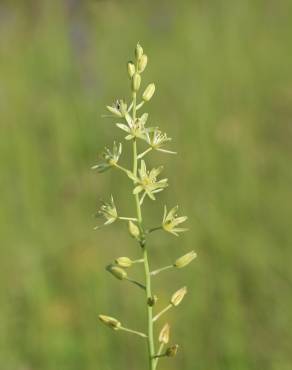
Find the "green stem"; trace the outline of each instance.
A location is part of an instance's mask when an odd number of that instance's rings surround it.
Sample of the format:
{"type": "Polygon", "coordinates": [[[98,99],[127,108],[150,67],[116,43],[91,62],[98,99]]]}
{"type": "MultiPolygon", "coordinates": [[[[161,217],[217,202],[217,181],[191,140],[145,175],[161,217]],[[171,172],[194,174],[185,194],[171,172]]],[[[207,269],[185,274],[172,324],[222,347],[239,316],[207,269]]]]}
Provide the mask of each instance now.
{"type": "Polygon", "coordinates": [[[157,321],[160,317],[161,316],[166,312],[173,307],[172,304],[170,304],[167,306],[161,311],[153,318],[153,322],[157,321]]]}
{"type": "Polygon", "coordinates": [[[158,274],[163,271],[170,269],[174,267],[173,265],[169,265],[151,272],[151,274],[150,272],[151,276],[154,276],[158,274]]]}
{"type": "MultiPolygon", "coordinates": [[[[150,370],[154,370],[154,366],[155,360],[153,357],[155,353],[154,343],[153,332],[153,308],[147,304],[147,308],[148,328],[148,339],[149,361],[149,368],[150,370]]],[[[152,298],[151,287],[151,281],[148,257],[146,246],[144,246],[143,251],[144,263],[146,282],[146,289],[147,299],[152,298]]]]}
{"type": "MultiPolygon", "coordinates": [[[[147,338],[148,348],[149,366],[149,370],[154,370],[155,366],[155,357],[154,359],[155,352],[153,332],[153,309],[147,303],[147,318],[148,334],[147,338]]],[[[146,303],[149,298],[152,298],[150,269],[149,266],[147,249],[145,243],[145,241],[141,240],[140,244],[143,249],[143,256],[145,275],[146,291],[146,303]]],[[[138,162],[137,149],[137,143],[135,137],[133,140],[133,173],[136,178],[137,175],[138,162]]],[[[142,216],[139,195],[135,193],[135,199],[137,216],[140,228],[140,232],[142,233],[142,216]]],[[[137,93],[133,92],[133,121],[136,122],[136,94],[137,93]]]]}
{"type": "Polygon", "coordinates": [[[129,333],[135,334],[144,338],[147,338],[147,335],[143,333],[130,329],[123,327],[121,327],[118,329],[129,333]]]}
{"type": "Polygon", "coordinates": [[[138,159],[142,159],[146,154],[153,150],[153,149],[154,148],[150,147],[147,149],[142,153],[138,155],[138,159]]]}
{"type": "Polygon", "coordinates": [[[151,228],[147,230],[146,229],[146,233],[149,233],[163,229],[162,228],[162,226],[158,226],[156,227],[151,228]]]}
{"type": "Polygon", "coordinates": [[[135,280],[131,279],[127,277],[127,278],[124,279],[132,283],[133,284],[134,284],[144,290],[146,290],[146,287],[142,284],[138,282],[135,280]]]}
{"type": "Polygon", "coordinates": [[[161,343],[157,354],[155,357],[154,365],[154,369],[156,369],[159,359],[159,358],[163,356],[162,353],[164,347],[164,343],[161,343]]]}

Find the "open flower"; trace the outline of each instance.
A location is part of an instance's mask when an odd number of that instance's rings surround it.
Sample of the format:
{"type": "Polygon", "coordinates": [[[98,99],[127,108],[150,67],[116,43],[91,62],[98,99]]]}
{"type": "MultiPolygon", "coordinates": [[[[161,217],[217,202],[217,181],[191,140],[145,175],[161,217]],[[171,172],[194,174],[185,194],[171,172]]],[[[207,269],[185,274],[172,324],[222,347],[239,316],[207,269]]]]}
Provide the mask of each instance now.
{"type": "Polygon", "coordinates": [[[163,146],[168,142],[172,140],[171,138],[167,137],[167,135],[165,132],[164,134],[157,128],[155,128],[153,132],[149,133],[150,132],[146,132],[146,141],[152,149],[162,152],[173,154],[175,154],[177,153],[169,150],[163,149],[162,150],[162,146],[163,146]]]}
{"type": "Polygon", "coordinates": [[[122,144],[117,145],[116,142],[114,142],[112,151],[111,151],[106,147],[104,151],[101,155],[102,159],[101,163],[98,164],[91,167],[92,169],[96,169],[100,173],[104,172],[110,168],[116,165],[122,152],[122,144]]]}
{"type": "Polygon", "coordinates": [[[165,205],[164,210],[164,214],[163,219],[162,226],[164,230],[173,234],[179,237],[178,233],[183,232],[189,230],[185,228],[176,227],[180,224],[187,220],[186,216],[177,217],[177,214],[178,206],[172,208],[168,213],[165,205]]]}
{"type": "Polygon", "coordinates": [[[143,192],[140,202],[141,205],[146,195],[151,199],[155,201],[155,195],[153,194],[160,192],[168,186],[167,179],[162,179],[157,182],[157,177],[162,171],[163,167],[155,168],[150,171],[147,171],[145,163],[143,159],[141,162],[141,166],[139,170],[139,177],[135,180],[138,184],[133,191],[134,194],[138,194],[141,192],[143,192]]]}
{"type": "MultiPolygon", "coordinates": [[[[102,203],[99,210],[98,210],[97,215],[98,217],[102,217],[106,220],[105,221],[103,225],[104,226],[108,225],[114,222],[118,219],[118,215],[117,211],[113,198],[113,196],[112,195],[109,203],[102,201],[102,203]]],[[[100,226],[96,226],[95,229],[101,228],[100,227],[100,226]]]]}
{"type": "Polygon", "coordinates": [[[128,114],[126,117],[127,125],[122,123],[118,123],[116,124],[117,126],[128,134],[125,138],[126,140],[130,140],[134,138],[139,138],[145,140],[146,140],[146,134],[148,130],[148,129],[144,128],[149,114],[145,113],[140,117],[138,118],[134,121],[132,119],[128,114]]]}

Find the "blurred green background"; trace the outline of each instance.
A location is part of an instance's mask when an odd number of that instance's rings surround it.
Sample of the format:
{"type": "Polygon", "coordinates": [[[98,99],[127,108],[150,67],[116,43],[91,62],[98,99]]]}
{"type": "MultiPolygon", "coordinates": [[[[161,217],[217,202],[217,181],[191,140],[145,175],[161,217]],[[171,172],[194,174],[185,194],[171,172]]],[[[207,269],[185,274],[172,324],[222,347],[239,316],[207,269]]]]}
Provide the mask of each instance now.
{"type": "MultiPolygon", "coordinates": [[[[166,272],[154,281],[155,292],[160,296],[158,307],[164,307],[171,293],[185,284],[189,287],[189,293],[181,307],[166,315],[173,327],[172,342],[182,346],[176,359],[161,361],[161,370],[290,370],[292,365],[292,277],[291,268],[292,108],[292,3],[288,1],[110,1],[44,0],[34,1],[0,0],[0,137],[1,163],[0,192],[1,201],[0,214],[1,249],[0,268],[0,370],[95,370],[146,369],[144,341],[122,333],[114,333],[98,323],[97,313],[105,313],[119,318],[130,327],[143,330],[145,322],[144,301],[139,290],[114,279],[104,271],[104,266],[118,256],[140,257],[140,253],[134,241],[128,238],[126,226],[118,223],[97,232],[91,231],[97,223],[93,216],[100,198],[107,199],[112,192],[122,213],[128,215],[135,211],[128,180],[115,171],[100,175],[90,170],[103,146],[124,137],[111,120],[100,118],[108,104],[121,97],[129,98],[129,84],[125,64],[132,56],[136,42],[140,41],[149,57],[149,65],[144,75],[144,84],[155,81],[157,92],[148,109],[152,123],[159,125],[174,139],[170,147],[180,153],[177,157],[154,153],[148,156],[152,165],[163,164],[171,186],[158,197],[159,202],[145,201],[145,220],[152,227],[162,218],[164,203],[170,207],[180,203],[181,213],[188,215],[190,231],[178,238],[161,233],[150,236],[149,247],[153,269],[166,264],[190,249],[195,249],[199,256],[192,265],[178,272],[166,272]]],[[[138,266],[130,273],[141,280],[138,266]]],[[[122,157],[123,165],[129,165],[130,155],[122,157]]]]}

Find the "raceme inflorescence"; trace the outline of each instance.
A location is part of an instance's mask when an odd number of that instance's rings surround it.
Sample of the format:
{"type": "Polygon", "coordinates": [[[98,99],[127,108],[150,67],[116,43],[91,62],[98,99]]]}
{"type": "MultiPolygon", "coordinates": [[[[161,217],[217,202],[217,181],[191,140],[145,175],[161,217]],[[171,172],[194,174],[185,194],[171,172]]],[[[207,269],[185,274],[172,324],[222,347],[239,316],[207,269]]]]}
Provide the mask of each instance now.
{"type": "Polygon", "coordinates": [[[168,179],[159,177],[164,167],[160,166],[150,169],[146,164],[146,157],[150,152],[155,151],[172,155],[176,153],[164,147],[172,140],[157,127],[149,127],[148,122],[148,113],[139,114],[155,94],[155,84],[151,83],[146,87],[142,94],[138,95],[141,85],[141,76],[147,65],[148,59],[140,44],[136,45],[135,52],[135,61],[128,62],[127,69],[131,84],[131,100],[129,104],[123,100],[118,100],[111,106],[107,106],[111,118],[117,119],[116,126],[126,134],[125,140],[132,144],[133,160],[133,165],[131,169],[126,168],[120,164],[120,158],[122,154],[122,144],[114,142],[112,148],[105,148],[97,165],[91,167],[101,173],[111,169],[116,169],[122,172],[132,184],[132,191],[136,209],[135,217],[125,217],[120,215],[112,195],[108,202],[102,202],[97,214],[105,220],[102,225],[95,228],[98,229],[102,226],[111,224],[118,220],[128,223],[129,234],[136,240],[141,251],[141,258],[137,260],[126,257],[118,257],[105,269],[116,278],[134,284],[145,291],[145,301],[147,316],[147,329],[142,332],[125,327],[119,320],[107,315],[99,315],[100,321],[115,331],[124,331],[142,337],[147,343],[147,350],[149,362],[149,370],[155,370],[161,358],[173,357],[177,354],[178,344],[169,344],[170,336],[170,327],[169,323],[164,323],[157,337],[157,344],[154,335],[156,322],[169,310],[178,306],[184,298],[187,292],[187,288],[183,287],[171,295],[168,304],[158,312],[154,313],[157,297],[152,290],[152,278],[166,270],[183,268],[196,258],[196,253],[192,251],[178,258],[170,265],[151,271],[146,240],[148,234],[160,230],[170,233],[176,236],[188,229],[180,226],[188,219],[184,216],[178,216],[178,205],[168,210],[165,205],[161,224],[152,228],[147,228],[144,223],[142,215],[142,209],[146,198],[155,201],[158,193],[168,187],[168,179]],[[144,266],[145,282],[141,283],[128,276],[128,269],[135,264],[144,266]],[[143,149],[138,151],[138,143],[143,145],[143,149]]]}

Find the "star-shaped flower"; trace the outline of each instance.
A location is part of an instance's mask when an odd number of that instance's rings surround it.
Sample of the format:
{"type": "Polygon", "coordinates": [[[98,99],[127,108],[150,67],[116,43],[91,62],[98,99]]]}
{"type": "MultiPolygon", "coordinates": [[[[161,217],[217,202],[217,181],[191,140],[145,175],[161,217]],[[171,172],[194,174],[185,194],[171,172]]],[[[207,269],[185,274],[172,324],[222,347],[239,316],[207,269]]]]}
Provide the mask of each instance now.
{"type": "Polygon", "coordinates": [[[157,128],[156,127],[152,133],[146,132],[146,141],[152,149],[163,152],[172,154],[176,154],[177,153],[169,150],[163,149],[162,150],[162,146],[163,146],[168,142],[172,140],[171,138],[167,137],[167,133],[163,133],[157,128]]]}
{"type": "Polygon", "coordinates": [[[137,118],[134,122],[132,119],[128,114],[126,117],[127,125],[122,123],[118,123],[116,124],[117,126],[128,134],[125,138],[126,140],[130,140],[135,138],[139,138],[145,140],[146,140],[146,133],[147,133],[149,129],[146,129],[145,126],[148,116],[147,112],[146,114],[145,112],[141,117],[137,118]]]}
{"type": "Polygon", "coordinates": [[[176,236],[179,236],[178,233],[183,232],[189,230],[185,228],[176,227],[180,224],[186,221],[187,217],[185,216],[177,217],[177,214],[178,206],[172,208],[168,213],[165,205],[164,210],[164,214],[162,224],[162,226],[164,230],[173,234],[176,236]]]}
{"type": "MultiPolygon", "coordinates": [[[[102,225],[103,226],[109,225],[114,222],[118,219],[118,215],[116,207],[114,201],[113,196],[111,196],[110,202],[106,203],[108,202],[101,201],[101,205],[98,211],[97,212],[97,216],[99,217],[103,217],[105,220],[104,224],[102,225]]],[[[95,229],[97,229],[101,227],[101,226],[100,226],[96,226],[95,229]]]]}
{"type": "Polygon", "coordinates": [[[139,170],[139,177],[135,180],[138,184],[133,191],[134,194],[139,194],[140,192],[144,192],[140,200],[141,205],[146,195],[151,199],[155,201],[155,193],[161,192],[162,190],[168,186],[167,179],[162,179],[157,182],[157,177],[163,169],[163,167],[155,168],[150,171],[147,171],[146,165],[143,159],[141,162],[141,166],[139,170]]]}
{"type": "Polygon", "coordinates": [[[116,165],[122,152],[122,144],[117,145],[116,142],[114,142],[112,151],[111,151],[106,147],[104,151],[101,155],[102,159],[101,163],[98,164],[91,167],[92,169],[96,169],[100,173],[104,172],[112,167],[116,165]]]}

